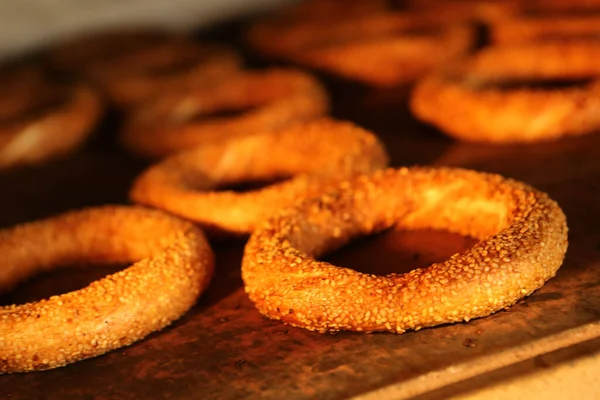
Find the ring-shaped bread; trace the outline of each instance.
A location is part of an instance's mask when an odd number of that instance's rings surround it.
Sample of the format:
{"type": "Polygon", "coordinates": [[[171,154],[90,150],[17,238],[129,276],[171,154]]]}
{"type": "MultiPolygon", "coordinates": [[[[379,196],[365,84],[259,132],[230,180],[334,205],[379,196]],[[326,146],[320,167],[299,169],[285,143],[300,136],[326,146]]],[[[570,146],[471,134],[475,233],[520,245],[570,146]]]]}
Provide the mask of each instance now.
{"type": "Polygon", "coordinates": [[[78,82],[62,82],[51,80],[41,68],[23,65],[0,72],[0,169],[31,164],[36,164],[67,155],[79,149],[93,131],[103,111],[102,103],[97,92],[89,85],[78,82]]]}
{"type": "Polygon", "coordinates": [[[251,236],[245,248],[242,264],[242,274],[247,294],[263,315],[292,325],[322,332],[344,330],[401,332],[486,316],[511,305],[534,292],[555,275],[563,260],[567,246],[567,228],[565,216],[559,206],[545,194],[522,183],[495,175],[459,169],[403,168],[383,170],[347,181],[329,193],[288,209],[261,225],[251,236]],[[405,273],[378,276],[336,266],[316,259],[358,237],[381,231],[394,226],[406,229],[441,229],[480,239],[474,247],[445,261],[405,273]]]}
{"type": "Polygon", "coordinates": [[[441,17],[433,13],[408,13],[391,12],[370,14],[360,17],[328,23],[316,23],[310,20],[293,23],[282,27],[278,21],[267,20],[254,24],[247,33],[247,41],[260,52],[271,57],[279,58],[373,86],[386,87],[408,84],[446,62],[467,53],[474,45],[474,29],[467,24],[457,23],[446,24],[441,17]]]}
{"type": "Polygon", "coordinates": [[[414,114],[422,120],[434,125],[448,135],[460,140],[491,143],[532,142],[556,139],[561,137],[586,134],[600,129],[600,64],[593,61],[600,56],[600,43],[580,42],[538,43],[489,47],[472,57],[427,77],[417,84],[411,96],[410,105],[414,114]]]}
{"type": "Polygon", "coordinates": [[[200,224],[209,232],[218,235],[244,235],[249,233],[264,220],[281,208],[318,194],[334,182],[359,174],[383,168],[389,163],[386,150],[376,136],[349,123],[325,119],[289,127],[279,131],[223,140],[172,156],[147,169],[136,179],[129,195],[134,202],[162,209],[200,224]],[[219,188],[229,185],[260,180],[270,182],[279,179],[285,179],[256,190],[241,192],[219,188]]]}
{"type": "Polygon", "coordinates": [[[201,230],[190,223],[158,211],[135,207],[117,206],[106,206],[72,212],[0,231],[0,252],[3,256],[0,271],[0,291],[5,291],[35,273],[66,265],[109,263],[134,263],[128,268],[99,280],[82,289],[32,303],[0,307],[0,373],[51,369],[84,359],[100,355],[117,348],[128,345],[168,325],[192,307],[211,279],[213,271],[214,256],[201,230]]]}
{"type": "Polygon", "coordinates": [[[225,46],[211,43],[195,43],[188,40],[171,40],[105,61],[98,64],[86,71],[85,77],[94,83],[103,90],[110,101],[118,107],[129,110],[172,91],[185,90],[202,85],[206,85],[225,80],[238,72],[242,64],[241,58],[236,51],[225,46]]]}
{"type": "Polygon", "coordinates": [[[210,143],[217,140],[226,139],[279,129],[288,125],[321,117],[329,111],[329,99],[326,91],[314,77],[302,71],[290,69],[270,69],[262,71],[242,72],[220,83],[195,88],[185,91],[165,95],[153,103],[146,104],[130,116],[121,132],[121,142],[129,151],[140,156],[151,158],[159,158],[175,152],[210,143]]]}

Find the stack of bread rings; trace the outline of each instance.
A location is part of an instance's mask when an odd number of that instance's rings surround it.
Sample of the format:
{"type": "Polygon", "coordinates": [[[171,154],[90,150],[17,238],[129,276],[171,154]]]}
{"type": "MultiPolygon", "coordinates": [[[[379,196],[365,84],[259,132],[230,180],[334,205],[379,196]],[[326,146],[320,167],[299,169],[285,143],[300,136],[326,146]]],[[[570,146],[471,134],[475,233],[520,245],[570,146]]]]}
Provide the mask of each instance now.
{"type": "MultiPolygon", "coordinates": [[[[209,285],[216,265],[209,240],[247,237],[241,268],[245,291],[262,315],[313,331],[385,331],[397,333],[487,316],[533,293],[555,275],[567,251],[567,221],[561,207],[546,194],[526,184],[497,175],[461,169],[423,167],[391,168],[388,152],[376,133],[328,115],[331,100],[325,88],[315,76],[296,67],[245,68],[240,52],[223,44],[197,42],[190,37],[152,30],[125,30],[91,35],[55,46],[44,56],[44,66],[24,64],[0,72],[0,167],[40,161],[74,151],[94,128],[102,112],[102,100],[121,112],[118,141],[129,153],[152,161],[131,183],[128,194],[131,205],[109,205],[77,210],[0,230],[0,292],[8,291],[35,273],[72,264],[125,263],[129,266],[80,290],[21,305],[0,306],[0,374],[52,369],[129,345],[166,326],[189,311],[209,285]],[[403,274],[369,275],[316,260],[356,238],[393,227],[445,229],[480,240],[474,247],[446,261],[403,274]]],[[[410,104],[416,116],[460,140],[494,142],[529,142],[585,133],[600,128],[600,70],[589,60],[600,48],[593,40],[547,41],[532,33],[504,34],[499,27],[525,17],[519,2],[469,1],[475,8],[434,0],[398,12],[389,1],[307,1],[274,17],[256,22],[247,33],[246,40],[264,54],[380,87],[415,84],[410,104]],[[577,86],[542,92],[522,86],[524,79],[577,80],[577,86]],[[494,44],[472,55],[475,32],[469,21],[490,24],[494,44]],[[328,12],[313,19],[313,12],[328,12]]]]}

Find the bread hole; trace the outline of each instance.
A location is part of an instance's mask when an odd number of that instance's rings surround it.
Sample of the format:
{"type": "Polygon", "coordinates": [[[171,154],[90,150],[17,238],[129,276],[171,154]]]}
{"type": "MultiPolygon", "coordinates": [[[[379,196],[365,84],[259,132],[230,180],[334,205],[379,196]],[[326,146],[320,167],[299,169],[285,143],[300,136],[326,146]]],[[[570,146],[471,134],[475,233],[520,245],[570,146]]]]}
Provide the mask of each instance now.
{"type": "Polygon", "coordinates": [[[397,228],[392,228],[379,233],[370,235],[354,240],[336,251],[320,258],[337,266],[353,269],[359,272],[382,276],[394,273],[405,273],[417,268],[423,268],[435,263],[443,262],[455,254],[464,252],[474,246],[479,241],[473,238],[441,230],[427,229],[408,230],[397,228]]]}
{"type": "Polygon", "coordinates": [[[7,292],[0,295],[0,307],[13,304],[23,304],[47,299],[53,296],[59,295],[79,290],[86,287],[91,283],[112,274],[127,268],[130,264],[101,264],[99,265],[83,264],[79,265],[56,266],[52,269],[36,275],[20,283],[7,292]]]}

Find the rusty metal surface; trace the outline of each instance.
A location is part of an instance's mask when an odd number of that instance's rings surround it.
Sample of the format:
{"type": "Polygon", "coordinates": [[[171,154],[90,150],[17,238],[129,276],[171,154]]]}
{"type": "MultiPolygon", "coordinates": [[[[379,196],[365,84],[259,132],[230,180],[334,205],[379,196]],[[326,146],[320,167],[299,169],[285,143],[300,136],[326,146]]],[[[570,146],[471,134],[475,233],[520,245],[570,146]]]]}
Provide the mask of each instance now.
{"type": "MultiPolygon", "coordinates": [[[[369,92],[359,88],[346,89],[338,84],[332,85],[337,101],[335,115],[357,121],[379,134],[388,146],[395,165],[426,164],[463,166],[500,173],[525,181],[549,193],[565,209],[570,229],[570,244],[567,257],[557,276],[532,296],[505,310],[483,319],[397,335],[348,333],[322,335],[261,318],[244,293],[239,271],[243,242],[218,244],[216,276],[209,289],[194,308],[173,325],[129,347],[51,371],[0,376],[0,398],[23,399],[239,399],[243,398],[288,399],[343,399],[394,383],[402,382],[432,371],[477,358],[600,319],[600,134],[539,145],[497,147],[456,143],[410,119],[405,107],[404,94],[369,92]]],[[[86,205],[126,202],[127,185],[144,164],[129,158],[112,143],[106,129],[82,153],[43,168],[29,168],[0,174],[0,223],[2,227],[86,205]]],[[[438,232],[391,232],[358,241],[329,256],[330,261],[363,271],[378,273],[407,270],[443,258],[472,244],[468,239],[438,232]]],[[[1,300],[5,302],[23,302],[84,285],[113,269],[64,271],[34,279],[1,300]]],[[[595,341],[589,351],[597,350],[595,341]]]]}

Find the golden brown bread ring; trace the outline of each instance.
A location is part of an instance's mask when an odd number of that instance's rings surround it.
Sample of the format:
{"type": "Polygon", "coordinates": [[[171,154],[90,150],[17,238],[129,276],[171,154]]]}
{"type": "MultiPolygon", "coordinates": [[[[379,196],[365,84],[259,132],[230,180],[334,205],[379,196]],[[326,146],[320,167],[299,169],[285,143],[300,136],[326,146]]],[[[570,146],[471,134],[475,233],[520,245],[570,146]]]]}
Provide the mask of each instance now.
{"type": "Polygon", "coordinates": [[[600,44],[577,42],[562,42],[490,47],[459,64],[424,79],[416,85],[411,97],[411,109],[419,118],[440,128],[444,133],[461,140],[497,143],[516,142],[531,142],[555,139],[565,136],[585,134],[600,129],[600,79],[600,65],[592,61],[600,57],[600,44]],[[539,89],[526,87],[538,81],[570,81],[579,81],[573,86],[539,89]],[[515,88],[502,89],[502,85],[516,81],[524,84],[515,88]]]}
{"type": "Polygon", "coordinates": [[[325,90],[317,80],[310,75],[301,71],[289,69],[271,69],[262,71],[240,73],[221,83],[197,88],[184,92],[164,96],[153,103],[147,104],[142,107],[128,119],[121,133],[121,143],[133,153],[145,157],[155,158],[215,141],[279,129],[289,125],[323,116],[329,110],[329,99],[325,90]],[[239,111],[238,115],[218,116],[218,112],[239,111]]]}
{"type": "Polygon", "coordinates": [[[67,82],[61,83],[49,81],[40,69],[27,67],[0,78],[0,169],[30,164],[34,164],[61,157],[74,152],[81,147],[92,132],[102,113],[103,109],[98,93],[87,85],[75,82],[67,82]]]}
{"type": "Polygon", "coordinates": [[[189,89],[199,85],[205,85],[227,79],[233,74],[237,73],[242,64],[241,56],[234,50],[222,45],[212,44],[199,44],[183,40],[161,43],[149,48],[142,49],[98,64],[86,72],[85,76],[102,88],[111,102],[120,108],[129,109],[169,92],[184,89],[189,89]]]}
{"type": "Polygon", "coordinates": [[[83,289],[31,303],[0,307],[0,373],[51,369],[84,359],[100,355],[117,348],[128,345],[168,325],[187,311],[196,301],[210,281],[213,270],[213,254],[202,232],[192,224],[157,211],[134,207],[106,206],[78,211],[0,231],[0,252],[3,256],[3,267],[0,271],[0,290],[4,290],[37,272],[51,269],[65,264],[114,263],[135,262],[129,268],[92,283],[83,289]]]}
{"type": "Polygon", "coordinates": [[[435,14],[395,13],[378,13],[353,19],[324,24],[302,21],[282,27],[277,22],[270,21],[254,24],[247,33],[247,40],[251,46],[267,56],[285,59],[289,61],[374,86],[387,87],[410,83],[443,63],[466,53],[472,48],[474,41],[474,29],[466,24],[445,24],[441,17],[435,14]]]}
{"type": "Polygon", "coordinates": [[[287,210],[265,223],[252,234],[245,248],[242,264],[242,274],[247,294],[263,315],[292,325],[322,332],[343,330],[403,332],[409,330],[483,317],[509,306],[538,289],[555,274],[562,262],[567,248],[567,228],[565,216],[559,206],[545,194],[522,183],[499,176],[458,169],[403,168],[380,171],[344,183],[328,194],[287,210]],[[340,247],[354,238],[393,227],[409,229],[442,229],[474,237],[480,240],[473,248],[446,261],[402,274],[370,275],[315,260],[325,253],[340,247]]]}
{"type": "Polygon", "coordinates": [[[527,16],[515,17],[492,24],[490,29],[492,42],[499,45],[525,43],[532,42],[551,42],[573,40],[582,40],[600,42],[600,16],[596,14],[586,15],[568,16],[556,15],[552,15],[527,16]]]}
{"type": "Polygon", "coordinates": [[[377,170],[387,165],[388,157],[384,147],[374,135],[349,123],[323,119],[291,127],[278,131],[224,140],[203,146],[168,158],[146,170],[136,179],[129,195],[134,202],[162,209],[200,224],[211,233],[241,235],[249,233],[262,221],[272,215],[280,208],[317,194],[333,182],[365,172],[377,170]],[[290,178],[258,190],[241,193],[228,190],[220,191],[220,186],[248,181],[263,180],[269,181],[278,178],[290,178]]]}

